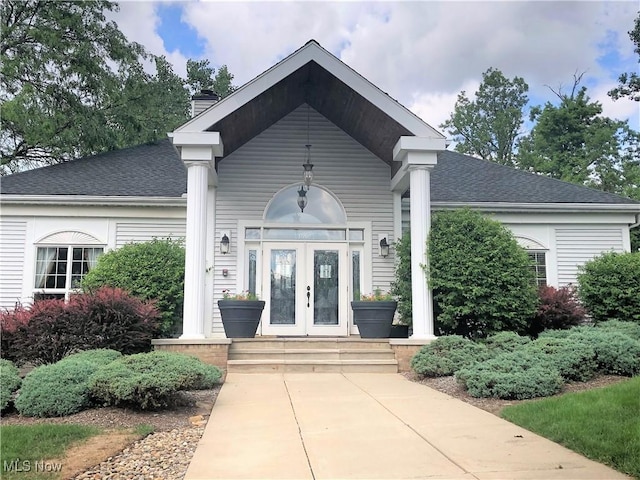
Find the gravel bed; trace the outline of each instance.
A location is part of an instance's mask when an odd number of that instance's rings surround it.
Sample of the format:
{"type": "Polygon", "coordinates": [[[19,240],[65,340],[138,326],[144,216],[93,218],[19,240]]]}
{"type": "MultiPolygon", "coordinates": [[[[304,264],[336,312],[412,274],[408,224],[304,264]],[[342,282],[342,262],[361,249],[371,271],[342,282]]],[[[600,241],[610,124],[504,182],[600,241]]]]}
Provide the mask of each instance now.
{"type": "Polygon", "coordinates": [[[75,477],[75,480],[161,480],[179,480],[183,479],[200,438],[204,431],[204,426],[198,427],[189,427],[154,433],[126,448],[119,454],[106,460],[93,468],[75,477]]]}

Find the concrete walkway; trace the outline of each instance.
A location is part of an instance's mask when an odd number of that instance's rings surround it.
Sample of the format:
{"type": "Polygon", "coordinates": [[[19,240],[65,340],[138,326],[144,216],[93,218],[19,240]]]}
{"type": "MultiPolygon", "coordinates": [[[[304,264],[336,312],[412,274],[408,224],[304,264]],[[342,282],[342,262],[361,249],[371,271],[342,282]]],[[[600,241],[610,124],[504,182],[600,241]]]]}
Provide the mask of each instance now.
{"type": "Polygon", "coordinates": [[[242,479],[606,479],[622,479],[627,477],[482,410],[429,388],[409,381],[397,374],[297,374],[232,374],[228,375],[186,475],[185,480],[242,479]]]}

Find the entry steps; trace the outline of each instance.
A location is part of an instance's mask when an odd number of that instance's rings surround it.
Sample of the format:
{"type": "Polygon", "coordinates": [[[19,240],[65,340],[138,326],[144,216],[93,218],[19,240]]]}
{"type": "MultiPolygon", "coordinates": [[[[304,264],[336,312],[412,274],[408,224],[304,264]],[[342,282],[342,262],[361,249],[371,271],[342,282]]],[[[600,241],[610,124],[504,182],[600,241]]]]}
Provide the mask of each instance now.
{"type": "Polygon", "coordinates": [[[398,364],[388,340],[349,338],[294,338],[262,337],[249,339],[233,339],[229,349],[227,366],[228,372],[247,373],[263,373],[308,372],[329,373],[333,372],[366,373],[398,373],[398,364]]]}

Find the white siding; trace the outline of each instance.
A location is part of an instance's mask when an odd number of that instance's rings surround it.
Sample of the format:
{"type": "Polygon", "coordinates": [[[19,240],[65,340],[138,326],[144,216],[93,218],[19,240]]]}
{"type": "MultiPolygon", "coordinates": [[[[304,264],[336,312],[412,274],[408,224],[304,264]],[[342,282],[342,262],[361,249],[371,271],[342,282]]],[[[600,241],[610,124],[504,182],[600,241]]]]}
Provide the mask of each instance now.
{"type": "MultiPolygon", "coordinates": [[[[216,239],[220,238],[220,231],[230,231],[232,255],[221,255],[216,250],[215,267],[215,301],[219,298],[223,289],[237,290],[236,256],[245,254],[237,251],[238,239],[237,221],[242,220],[261,222],[265,208],[274,195],[284,187],[301,182],[307,135],[307,106],[303,105],[254,138],[220,162],[218,169],[219,185],[217,189],[216,208],[216,239]],[[222,269],[228,269],[228,277],[221,276],[222,269]]],[[[372,222],[372,235],[368,240],[374,243],[372,251],[373,274],[372,285],[387,288],[393,279],[394,269],[394,255],[382,259],[378,254],[377,241],[379,232],[389,234],[389,241],[393,242],[393,198],[390,188],[390,167],[320,114],[310,109],[310,126],[311,160],[314,165],[314,183],[330,190],[342,203],[346,211],[348,222],[372,222]]],[[[215,317],[213,333],[221,333],[218,308],[213,308],[215,317]]]]}
{"type": "Polygon", "coordinates": [[[0,308],[13,308],[17,302],[22,299],[23,270],[24,260],[24,253],[27,230],[27,222],[15,220],[2,220],[0,223],[0,308]]]}
{"type": "Polygon", "coordinates": [[[570,228],[556,228],[556,240],[558,271],[558,280],[559,286],[577,283],[577,275],[579,267],[588,261],[606,251],[613,251],[620,252],[624,251],[623,242],[623,228],[609,227],[574,226],[570,228]]]}
{"type": "Polygon", "coordinates": [[[116,227],[116,243],[115,247],[119,248],[128,243],[136,243],[149,241],[155,238],[164,239],[168,238],[177,239],[184,239],[186,230],[185,220],[173,220],[169,221],[155,221],[121,222],[117,222],[116,227]]]}

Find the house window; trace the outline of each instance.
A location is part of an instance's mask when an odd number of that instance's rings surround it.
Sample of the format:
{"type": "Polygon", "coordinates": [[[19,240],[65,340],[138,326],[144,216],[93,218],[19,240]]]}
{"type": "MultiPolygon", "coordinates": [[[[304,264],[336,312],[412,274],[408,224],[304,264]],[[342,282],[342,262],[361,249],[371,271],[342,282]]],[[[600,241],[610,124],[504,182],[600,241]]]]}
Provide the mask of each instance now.
{"type": "Polygon", "coordinates": [[[70,293],[79,287],[82,279],[90,269],[96,265],[97,259],[103,252],[103,248],[71,246],[56,246],[54,247],[41,247],[37,249],[35,282],[34,287],[36,291],[33,296],[35,300],[46,298],[68,298],[70,293]]]}
{"type": "Polygon", "coordinates": [[[541,251],[527,251],[531,262],[531,267],[534,271],[536,282],[538,286],[543,286],[547,285],[546,253],[547,252],[541,251]]]}

